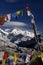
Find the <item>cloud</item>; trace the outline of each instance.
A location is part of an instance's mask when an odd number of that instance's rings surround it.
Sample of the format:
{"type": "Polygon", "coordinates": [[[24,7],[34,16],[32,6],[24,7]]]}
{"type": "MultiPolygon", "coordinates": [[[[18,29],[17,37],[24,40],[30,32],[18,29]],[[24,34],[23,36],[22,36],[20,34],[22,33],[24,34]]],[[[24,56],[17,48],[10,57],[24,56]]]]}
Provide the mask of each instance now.
{"type": "Polygon", "coordinates": [[[25,23],[21,22],[15,22],[11,21],[13,22],[5,22],[3,26],[6,27],[13,27],[13,26],[17,27],[21,27],[24,26],[22,27],[27,26],[25,23]]]}
{"type": "Polygon", "coordinates": [[[29,24],[22,22],[13,21],[9,22],[5,22],[4,25],[0,26],[0,28],[7,29],[5,28],[9,29],[10,27],[10,29],[17,28],[24,30],[32,30],[31,26],[29,24]]]}
{"type": "Polygon", "coordinates": [[[18,28],[24,30],[28,30],[28,25],[26,23],[20,22],[18,22],[14,21],[16,22],[12,21],[10,22],[5,22],[4,25],[0,26],[0,28],[2,28],[7,29],[5,28],[9,29],[18,28]]]}

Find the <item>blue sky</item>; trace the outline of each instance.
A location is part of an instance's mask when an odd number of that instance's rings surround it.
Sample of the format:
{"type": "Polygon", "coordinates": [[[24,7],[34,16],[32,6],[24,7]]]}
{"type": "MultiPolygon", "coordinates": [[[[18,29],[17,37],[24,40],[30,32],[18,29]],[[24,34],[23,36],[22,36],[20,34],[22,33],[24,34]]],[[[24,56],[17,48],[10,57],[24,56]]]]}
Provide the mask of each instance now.
{"type": "MultiPolygon", "coordinates": [[[[24,14],[22,15],[24,16],[17,19],[18,20],[14,19],[16,21],[25,23],[27,26],[28,27],[23,26],[26,27],[24,28],[31,29],[30,18],[27,16],[25,8],[26,4],[29,4],[30,6],[31,11],[34,15],[35,16],[35,20],[37,28],[37,30],[43,32],[43,0],[1,0],[0,3],[0,15],[2,15],[8,13],[12,13],[18,10],[23,10],[24,14]]],[[[4,27],[2,26],[0,26],[0,27],[4,27]]]]}

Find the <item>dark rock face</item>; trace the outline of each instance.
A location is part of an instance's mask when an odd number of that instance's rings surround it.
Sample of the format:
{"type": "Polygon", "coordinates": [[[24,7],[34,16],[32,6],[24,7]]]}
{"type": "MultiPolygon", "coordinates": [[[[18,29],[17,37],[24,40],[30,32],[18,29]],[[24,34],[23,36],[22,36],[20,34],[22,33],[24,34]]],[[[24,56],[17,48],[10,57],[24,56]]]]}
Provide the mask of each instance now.
{"type": "Polygon", "coordinates": [[[33,39],[25,41],[18,42],[20,43],[16,45],[19,45],[17,46],[23,47],[34,48],[37,43],[35,39],[33,37],[33,39]]]}
{"type": "Polygon", "coordinates": [[[18,40],[16,39],[20,39],[24,36],[21,34],[16,35],[16,36],[12,33],[13,34],[10,34],[7,36],[9,40],[10,39],[11,42],[14,43],[14,41],[18,40]]]}

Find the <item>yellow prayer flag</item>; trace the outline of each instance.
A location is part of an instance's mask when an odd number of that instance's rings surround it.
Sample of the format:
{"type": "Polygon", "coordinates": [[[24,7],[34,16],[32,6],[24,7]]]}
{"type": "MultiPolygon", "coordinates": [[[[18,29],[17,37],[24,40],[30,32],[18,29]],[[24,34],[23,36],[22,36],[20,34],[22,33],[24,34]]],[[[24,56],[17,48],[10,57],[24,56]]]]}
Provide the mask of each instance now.
{"type": "Polygon", "coordinates": [[[41,52],[39,56],[38,54],[38,57],[43,57],[43,52],[41,52]]]}
{"type": "Polygon", "coordinates": [[[16,51],[14,54],[14,62],[17,62],[18,57],[18,53],[16,51]]]}
{"type": "Polygon", "coordinates": [[[19,15],[23,15],[23,11],[20,10],[15,12],[17,13],[15,14],[19,15]]]}
{"type": "Polygon", "coordinates": [[[2,61],[2,65],[5,65],[6,59],[3,59],[2,61]]]}

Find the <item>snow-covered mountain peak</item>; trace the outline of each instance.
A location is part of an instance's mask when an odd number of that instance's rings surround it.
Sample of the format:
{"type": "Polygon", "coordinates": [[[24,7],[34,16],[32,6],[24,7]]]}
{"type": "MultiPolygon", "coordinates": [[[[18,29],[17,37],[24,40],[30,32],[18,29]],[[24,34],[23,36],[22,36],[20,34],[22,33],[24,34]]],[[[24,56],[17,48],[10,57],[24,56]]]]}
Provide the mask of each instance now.
{"type": "Polygon", "coordinates": [[[9,33],[0,28],[0,33],[4,35],[8,35],[9,33]]]}
{"type": "Polygon", "coordinates": [[[24,36],[28,36],[32,38],[34,37],[34,33],[26,30],[27,31],[23,30],[22,30],[18,28],[14,28],[14,29],[10,31],[12,32],[8,32],[9,30],[10,29],[6,29],[4,30],[0,28],[0,35],[3,34],[3,35],[7,35],[11,34],[18,35],[20,34],[24,36]]]}
{"type": "Polygon", "coordinates": [[[24,31],[20,29],[16,28],[14,29],[13,29],[11,33],[15,34],[16,35],[21,34],[25,36],[28,36],[33,38],[34,37],[34,33],[29,31],[24,31]]]}
{"type": "Polygon", "coordinates": [[[23,34],[24,36],[24,31],[21,30],[17,28],[13,29],[11,33],[16,34],[14,35],[23,34]]]}

